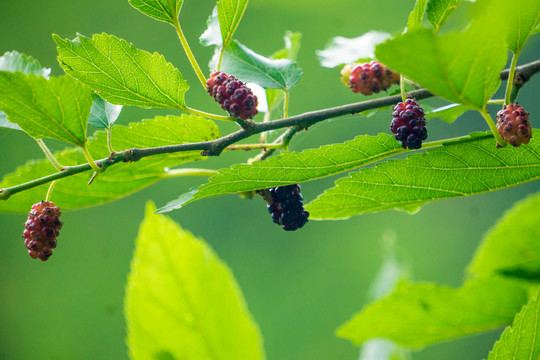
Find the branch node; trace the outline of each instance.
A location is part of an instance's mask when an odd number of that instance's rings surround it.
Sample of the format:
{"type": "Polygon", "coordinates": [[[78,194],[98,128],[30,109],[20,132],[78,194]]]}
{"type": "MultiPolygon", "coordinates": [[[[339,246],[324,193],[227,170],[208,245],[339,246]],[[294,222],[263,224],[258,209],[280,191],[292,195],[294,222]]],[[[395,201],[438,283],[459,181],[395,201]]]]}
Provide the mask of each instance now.
{"type": "Polygon", "coordinates": [[[249,120],[244,120],[238,119],[237,122],[242,128],[244,130],[249,133],[251,133],[252,132],[255,125],[255,123],[253,120],[247,119],[249,120]]]}

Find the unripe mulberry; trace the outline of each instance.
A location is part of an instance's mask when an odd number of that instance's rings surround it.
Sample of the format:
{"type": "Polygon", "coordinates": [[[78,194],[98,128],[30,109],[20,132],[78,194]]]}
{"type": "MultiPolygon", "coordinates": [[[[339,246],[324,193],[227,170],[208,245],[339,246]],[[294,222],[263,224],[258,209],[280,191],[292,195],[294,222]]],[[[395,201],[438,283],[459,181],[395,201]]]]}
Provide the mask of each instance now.
{"type": "Polygon", "coordinates": [[[526,112],[522,106],[516,103],[514,104],[507,105],[505,109],[501,110],[497,113],[497,128],[503,139],[513,146],[518,147],[522,144],[528,144],[532,135],[532,128],[529,119],[529,113],[526,112]]]}
{"type": "Polygon", "coordinates": [[[267,189],[269,196],[263,196],[270,204],[266,207],[272,216],[274,223],[281,225],[284,230],[289,231],[293,231],[304,226],[308,222],[309,213],[303,209],[303,198],[301,194],[301,189],[299,184],[278,187],[267,189]]]}
{"type": "Polygon", "coordinates": [[[396,105],[392,114],[393,118],[390,128],[396,139],[402,143],[403,148],[416,149],[420,149],[423,140],[427,139],[427,132],[423,109],[412,99],[407,99],[405,103],[401,102],[396,105]]]}
{"type": "Polygon", "coordinates": [[[231,117],[237,118],[244,120],[253,118],[258,112],[257,108],[258,102],[257,98],[253,93],[244,83],[233,76],[220,72],[213,72],[207,82],[207,90],[210,95],[214,97],[215,101],[219,103],[223,109],[227,111],[231,117]]]}
{"type": "Polygon", "coordinates": [[[361,93],[365,95],[370,95],[388,89],[393,83],[398,83],[400,79],[400,75],[392,71],[385,66],[376,61],[372,61],[369,63],[358,64],[351,72],[349,78],[349,87],[356,93],[361,93]]]}
{"type": "Polygon", "coordinates": [[[25,229],[22,236],[25,240],[25,245],[28,249],[29,255],[34,259],[38,258],[45,262],[52,254],[53,250],[57,245],[57,237],[63,224],[59,219],[61,212],[58,207],[51,202],[42,201],[33,205],[29,214],[28,219],[25,224],[25,229]]]}

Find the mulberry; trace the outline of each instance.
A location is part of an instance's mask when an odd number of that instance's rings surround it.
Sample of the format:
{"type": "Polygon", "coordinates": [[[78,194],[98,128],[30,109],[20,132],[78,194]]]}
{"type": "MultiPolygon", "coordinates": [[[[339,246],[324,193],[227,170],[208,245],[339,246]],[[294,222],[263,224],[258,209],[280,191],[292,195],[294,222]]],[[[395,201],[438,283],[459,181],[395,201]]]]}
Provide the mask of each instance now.
{"type": "Polygon", "coordinates": [[[387,89],[394,83],[398,83],[400,79],[400,75],[392,71],[380,63],[372,60],[370,63],[365,63],[357,65],[350,73],[349,80],[349,85],[353,92],[357,93],[361,93],[365,95],[371,95],[387,89]]]}
{"type": "Polygon", "coordinates": [[[220,72],[213,72],[207,82],[207,90],[210,95],[214,97],[215,101],[219,103],[223,109],[227,111],[231,116],[243,120],[252,119],[258,112],[257,108],[258,102],[257,98],[253,93],[244,83],[233,76],[220,72]]]}
{"type": "Polygon", "coordinates": [[[407,99],[405,103],[401,102],[396,105],[392,114],[393,118],[390,127],[391,131],[395,134],[395,138],[402,143],[403,148],[416,149],[420,149],[423,140],[427,139],[427,132],[423,109],[412,99],[407,99]]]}
{"type": "Polygon", "coordinates": [[[267,208],[271,215],[274,223],[281,225],[284,230],[289,231],[293,231],[304,226],[308,222],[309,213],[304,210],[302,201],[301,188],[299,184],[284,186],[267,189],[269,196],[265,197],[269,204],[267,208]]]}
{"type": "Polygon", "coordinates": [[[61,214],[60,209],[51,202],[42,201],[33,205],[29,214],[28,219],[25,224],[25,229],[22,236],[25,240],[25,245],[28,249],[28,254],[34,259],[38,258],[45,262],[52,254],[53,250],[57,245],[57,237],[63,224],[59,218],[61,214]]]}
{"type": "Polygon", "coordinates": [[[517,104],[507,105],[505,109],[501,110],[497,113],[497,128],[503,139],[513,146],[518,147],[522,144],[528,144],[532,135],[532,128],[529,119],[529,113],[526,112],[522,106],[517,104]]]}

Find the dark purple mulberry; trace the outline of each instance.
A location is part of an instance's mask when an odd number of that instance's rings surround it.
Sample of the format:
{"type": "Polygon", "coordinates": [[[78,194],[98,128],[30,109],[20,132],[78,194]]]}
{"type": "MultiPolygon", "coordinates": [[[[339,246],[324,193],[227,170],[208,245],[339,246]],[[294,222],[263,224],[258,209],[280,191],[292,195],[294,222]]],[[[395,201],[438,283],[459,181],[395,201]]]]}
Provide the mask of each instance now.
{"type": "Polygon", "coordinates": [[[207,82],[207,90],[210,95],[214,97],[215,101],[219,103],[223,109],[227,111],[231,115],[229,116],[244,120],[253,118],[258,112],[257,108],[258,102],[257,98],[249,88],[241,81],[240,81],[233,76],[220,72],[213,72],[207,82]]]}
{"type": "Polygon", "coordinates": [[[57,237],[63,224],[59,219],[61,212],[58,207],[51,202],[42,201],[33,205],[29,214],[28,219],[25,224],[25,229],[22,236],[25,240],[25,245],[28,249],[28,254],[34,259],[38,258],[45,262],[52,254],[53,250],[57,245],[57,237]]]}
{"type": "Polygon", "coordinates": [[[416,149],[420,149],[423,140],[427,139],[427,132],[423,109],[412,99],[407,99],[405,103],[401,102],[396,105],[392,114],[393,118],[390,128],[396,139],[402,143],[403,148],[416,149]]]}
{"type": "Polygon", "coordinates": [[[272,217],[274,223],[282,226],[285,231],[293,231],[304,226],[308,220],[309,214],[303,207],[303,198],[301,194],[301,189],[299,184],[277,187],[268,189],[269,196],[265,198],[269,203],[267,208],[272,217]]]}
{"type": "Polygon", "coordinates": [[[392,71],[380,63],[372,60],[370,63],[359,64],[351,70],[349,78],[349,87],[356,93],[361,93],[365,95],[371,95],[387,89],[394,83],[398,83],[400,79],[400,75],[392,71]]]}
{"type": "Polygon", "coordinates": [[[529,118],[529,113],[526,112],[522,106],[516,103],[514,104],[507,105],[505,109],[501,110],[497,113],[497,128],[503,139],[513,146],[518,147],[522,144],[528,144],[532,135],[532,129],[529,118]]]}

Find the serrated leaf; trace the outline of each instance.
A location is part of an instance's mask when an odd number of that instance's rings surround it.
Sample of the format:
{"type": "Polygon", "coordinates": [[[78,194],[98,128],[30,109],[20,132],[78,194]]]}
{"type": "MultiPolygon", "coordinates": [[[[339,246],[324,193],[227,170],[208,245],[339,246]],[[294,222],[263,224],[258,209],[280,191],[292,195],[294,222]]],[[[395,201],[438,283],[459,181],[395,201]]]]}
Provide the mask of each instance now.
{"type": "Polygon", "coordinates": [[[415,6],[414,8],[409,15],[408,21],[407,24],[407,31],[410,31],[415,29],[419,27],[422,23],[423,19],[426,9],[428,1],[429,0],[416,0],[415,6]]]}
{"type": "Polygon", "coordinates": [[[428,283],[401,283],[391,295],[367,306],[339,329],[337,335],[358,345],[371,338],[386,338],[406,347],[419,348],[439,342],[446,341],[491,330],[509,324],[518,310],[527,300],[527,292],[521,285],[504,279],[493,278],[468,281],[463,287],[459,289],[428,283]]]}
{"type": "Polygon", "coordinates": [[[223,46],[223,40],[221,34],[218,16],[217,10],[217,6],[215,6],[212,13],[209,17],[207,21],[207,28],[204,32],[199,38],[200,43],[204,46],[210,46],[215,45],[219,47],[223,46]]]}
{"type": "Polygon", "coordinates": [[[458,104],[451,104],[446,106],[435,109],[426,115],[426,119],[440,118],[441,119],[448,123],[452,123],[458,119],[462,115],[469,110],[471,110],[464,105],[458,104]]]}
{"type": "Polygon", "coordinates": [[[33,74],[25,75],[19,72],[12,73],[8,72],[0,72],[0,109],[5,112],[9,121],[17,124],[27,133],[36,139],[51,138],[82,146],[86,140],[87,123],[92,101],[91,93],[89,89],[70,77],[53,77],[48,80],[41,76],[37,76],[33,74]]]}
{"type": "Polygon", "coordinates": [[[169,23],[173,25],[177,21],[179,13],[183,3],[183,0],[129,0],[130,5],[144,14],[155,19],[169,23]]]}
{"type": "Polygon", "coordinates": [[[163,56],[157,53],[152,54],[138,49],[124,40],[105,34],[96,34],[90,39],[79,34],[74,40],[63,39],[56,35],[52,35],[58,46],[58,59],[60,64],[67,73],[90,87],[101,97],[113,104],[138,106],[145,108],[155,107],[185,109],[184,93],[189,89],[189,85],[183,78],[179,70],[165,60],[163,56]]]}
{"type": "Polygon", "coordinates": [[[230,44],[225,51],[221,67],[221,71],[232,74],[244,82],[253,82],[266,89],[277,89],[288,90],[296,84],[297,84],[303,74],[302,70],[298,67],[294,61],[286,59],[270,59],[256,53],[234,39],[230,44]]]}
{"type": "Polygon", "coordinates": [[[506,61],[505,27],[497,18],[492,19],[485,16],[475,21],[462,33],[452,33],[440,36],[427,29],[420,29],[404,34],[377,46],[375,53],[377,58],[392,69],[426,88],[435,94],[456,103],[463,104],[478,110],[484,109],[488,101],[499,87],[500,83],[500,72],[504,68],[506,61]]]}
{"type": "Polygon", "coordinates": [[[432,201],[473,195],[501,189],[535,180],[540,178],[540,130],[533,130],[534,136],[530,143],[517,148],[509,147],[497,149],[491,133],[472,133],[469,137],[459,141],[447,143],[443,147],[428,150],[427,153],[411,155],[402,160],[391,160],[369,169],[364,169],[336,181],[336,186],[328,190],[305,207],[312,219],[343,219],[362,214],[392,209],[414,212],[427,203],[432,201]]]}
{"type": "Polygon", "coordinates": [[[235,32],[246,9],[248,4],[248,0],[218,0],[217,7],[218,19],[222,37],[222,46],[227,48],[232,39],[235,32]]]}
{"type": "Polygon", "coordinates": [[[504,217],[498,221],[496,226],[487,233],[476,253],[468,269],[469,274],[476,276],[496,274],[511,276],[533,280],[537,280],[540,275],[540,232],[540,192],[517,203],[505,213],[504,217]]]}
{"type": "Polygon", "coordinates": [[[540,22],[540,1],[536,0],[496,0],[496,11],[505,13],[511,8],[512,21],[508,21],[508,36],[507,34],[508,48],[515,54],[519,54],[529,38],[535,31],[540,22]]]}
{"type": "Polygon", "coordinates": [[[435,32],[439,31],[440,29],[456,9],[461,4],[462,0],[429,0],[426,10],[426,15],[428,20],[433,27],[435,32]]]}
{"type": "Polygon", "coordinates": [[[337,66],[356,62],[360,59],[371,58],[375,58],[375,53],[374,53],[376,45],[381,44],[392,36],[386,32],[374,31],[369,31],[361,36],[354,38],[347,38],[339,36],[332,39],[329,45],[328,44],[324,50],[318,50],[317,53],[321,66],[331,68],[337,67],[337,66]]]}
{"type": "Polygon", "coordinates": [[[93,126],[100,128],[105,128],[112,127],[117,119],[122,109],[122,105],[117,105],[111,104],[101,98],[101,97],[94,95],[93,98],[93,103],[90,112],[88,123],[93,126]]]}
{"type": "MultiPolygon", "coordinates": [[[[52,200],[64,210],[68,210],[92,206],[118,199],[144,188],[166,177],[164,168],[177,166],[187,162],[205,159],[198,150],[171,154],[165,154],[144,158],[137,162],[115,164],[99,175],[90,186],[87,185],[92,173],[90,172],[82,173],[59,180],[52,195],[52,200]]],[[[143,148],[213,140],[219,137],[219,129],[212,121],[193,115],[158,117],[125,126],[117,125],[112,130],[112,146],[118,151],[134,148],[143,148]]],[[[56,172],[47,159],[28,162],[4,177],[0,183],[0,189],[27,182],[56,172]]],[[[0,212],[27,212],[31,205],[46,194],[49,183],[13,195],[6,201],[0,201],[0,212]]],[[[99,130],[87,141],[87,146],[93,157],[97,160],[108,156],[107,138],[105,130],[99,130]]],[[[55,153],[56,159],[64,166],[82,164],[87,162],[82,152],[78,149],[71,148],[55,153]]]]}
{"type": "Polygon", "coordinates": [[[493,349],[489,355],[488,360],[531,360],[540,358],[540,331],[539,327],[540,321],[540,299],[538,293],[534,299],[533,299],[517,314],[511,327],[506,328],[500,338],[495,344],[493,349]]]}
{"type": "Polygon", "coordinates": [[[3,53],[5,54],[0,57],[0,71],[17,72],[21,72],[25,74],[33,74],[38,76],[42,76],[45,78],[49,78],[51,70],[50,68],[45,68],[40,64],[38,60],[28,55],[15,51],[3,53]]]}
{"type": "Polygon", "coordinates": [[[187,359],[240,359],[261,360],[265,359],[261,335],[249,312],[241,291],[231,271],[227,266],[203,240],[197,238],[167,217],[153,214],[155,207],[150,202],[146,208],[145,218],[140,227],[126,291],[125,311],[127,319],[127,342],[131,360],[145,360],[155,358],[157,354],[169,354],[166,358],[187,359]]]}
{"type": "Polygon", "coordinates": [[[342,144],[327,145],[317,149],[307,150],[301,153],[289,152],[283,152],[277,156],[250,164],[241,164],[220,170],[218,174],[210,178],[208,183],[203,185],[196,190],[183,195],[158,210],[161,212],[170,211],[181,207],[195,200],[216,196],[298,183],[317,179],[347,171],[405,151],[393,137],[387,134],[379,134],[378,137],[363,135],[342,144]]]}

